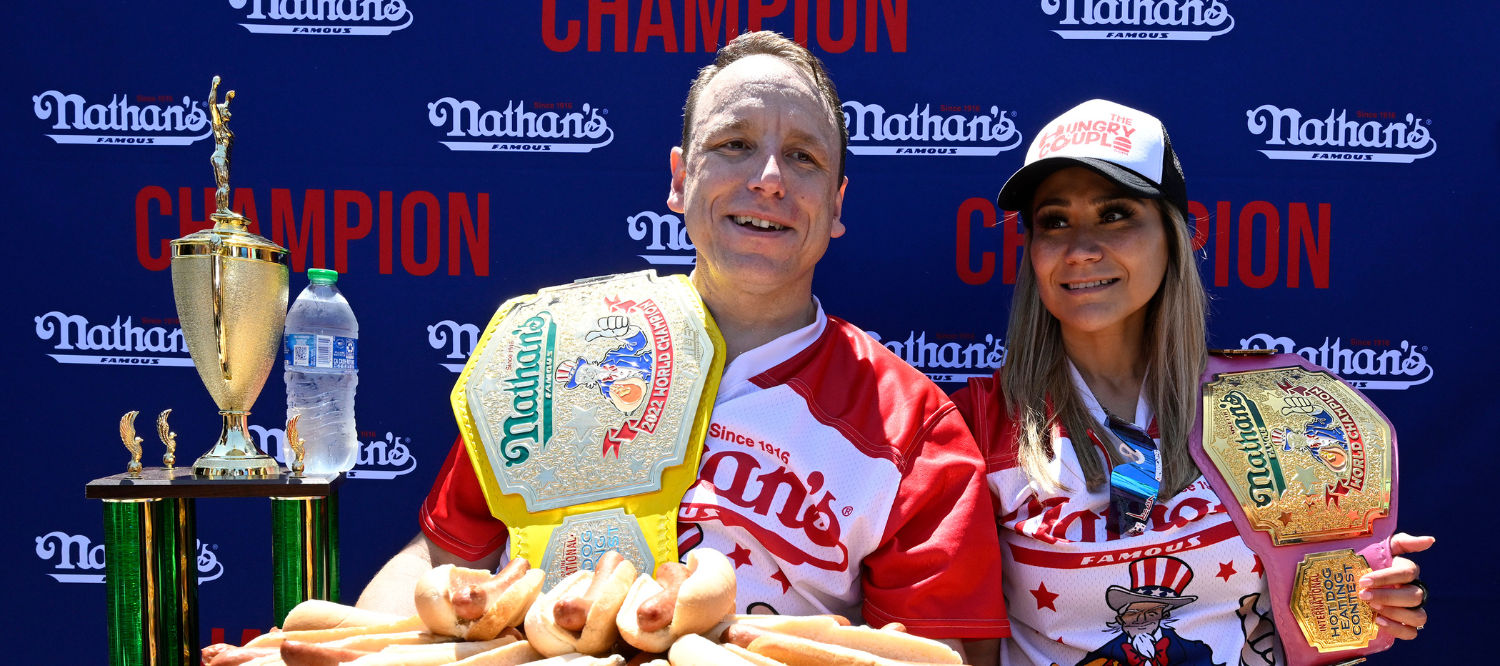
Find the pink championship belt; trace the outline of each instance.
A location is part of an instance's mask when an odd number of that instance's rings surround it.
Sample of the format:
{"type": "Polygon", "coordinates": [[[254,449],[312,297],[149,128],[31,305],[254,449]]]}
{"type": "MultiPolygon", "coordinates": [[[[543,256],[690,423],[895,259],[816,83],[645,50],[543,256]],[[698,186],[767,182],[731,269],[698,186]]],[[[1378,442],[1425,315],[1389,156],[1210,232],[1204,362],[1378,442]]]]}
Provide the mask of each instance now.
{"type": "Polygon", "coordinates": [[[1393,559],[1388,542],[1395,529],[1397,509],[1396,433],[1379,409],[1334,375],[1296,355],[1249,353],[1209,357],[1202,383],[1203,409],[1189,441],[1192,458],[1219,496],[1245,542],[1258,555],[1268,580],[1277,630],[1289,664],[1338,664],[1363,662],[1362,656],[1387,649],[1394,639],[1375,624],[1373,609],[1358,598],[1356,583],[1368,570],[1388,567],[1393,559]]]}

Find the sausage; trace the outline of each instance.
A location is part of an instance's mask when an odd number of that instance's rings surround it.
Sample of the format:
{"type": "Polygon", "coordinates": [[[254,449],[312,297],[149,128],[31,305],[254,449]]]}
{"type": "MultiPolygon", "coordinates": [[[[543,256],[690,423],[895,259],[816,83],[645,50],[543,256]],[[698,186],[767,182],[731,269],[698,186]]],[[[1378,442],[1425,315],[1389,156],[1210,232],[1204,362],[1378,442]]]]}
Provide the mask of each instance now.
{"type": "Polygon", "coordinates": [[[355,660],[360,657],[375,653],[371,651],[332,647],[315,643],[287,640],[280,646],[280,656],[287,666],[336,666],[341,663],[355,660]]]}
{"type": "Polygon", "coordinates": [[[558,627],[575,632],[582,631],[586,624],[589,610],[613,571],[623,561],[623,557],[616,551],[609,551],[599,558],[596,564],[591,582],[586,592],[580,597],[565,596],[557,601],[554,607],[554,616],[558,627]]]}
{"type": "Polygon", "coordinates": [[[482,582],[463,586],[452,593],[451,600],[455,614],[459,619],[471,621],[483,616],[491,596],[497,596],[523,576],[531,566],[524,558],[517,558],[512,560],[498,573],[482,582]]]}
{"type": "Polygon", "coordinates": [[[732,644],[747,648],[756,639],[773,631],[746,623],[735,623],[729,625],[723,632],[719,640],[720,643],[732,644]]]}
{"type": "Polygon", "coordinates": [[[643,602],[637,610],[637,617],[640,629],[648,632],[657,631],[670,625],[679,592],[683,583],[691,573],[686,566],[676,562],[665,562],[657,567],[654,578],[663,587],[662,591],[643,602]]]}
{"type": "Polygon", "coordinates": [[[249,647],[240,647],[224,644],[217,644],[204,649],[203,665],[208,666],[237,666],[257,658],[279,654],[279,648],[249,647]],[[217,651],[210,654],[210,650],[224,646],[217,651]]]}

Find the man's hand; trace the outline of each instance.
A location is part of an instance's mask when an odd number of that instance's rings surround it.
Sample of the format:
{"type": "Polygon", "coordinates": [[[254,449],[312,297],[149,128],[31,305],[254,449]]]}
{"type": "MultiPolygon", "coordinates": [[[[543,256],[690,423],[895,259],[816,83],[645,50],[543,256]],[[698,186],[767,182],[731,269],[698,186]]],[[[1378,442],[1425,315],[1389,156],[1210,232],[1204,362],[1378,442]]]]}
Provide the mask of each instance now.
{"type": "Polygon", "coordinates": [[[447,564],[492,571],[497,567],[505,548],[497,549],[494,553],[476,561],[465,560],[445,550],[429,539],[425,534],[419,533],[412,541],[386,563],[363,590],[356,604],[358,608],[407,616],[416,615],[414,598],[417,579],[437,565],[447,564]]]}

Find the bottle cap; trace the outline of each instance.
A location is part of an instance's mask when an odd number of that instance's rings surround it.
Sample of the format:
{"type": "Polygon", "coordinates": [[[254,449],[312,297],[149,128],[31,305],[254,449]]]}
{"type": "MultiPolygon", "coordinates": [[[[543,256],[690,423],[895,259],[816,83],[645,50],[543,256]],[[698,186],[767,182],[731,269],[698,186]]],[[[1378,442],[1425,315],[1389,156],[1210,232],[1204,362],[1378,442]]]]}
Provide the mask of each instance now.
{"type": "Polygon", "coordinates": [[[307,271],[308,278],[311,282],[317,284],[332,284],[336,283],[339,276],[338,272],[334,270],[321,268],[312,268],[307,271]]]}

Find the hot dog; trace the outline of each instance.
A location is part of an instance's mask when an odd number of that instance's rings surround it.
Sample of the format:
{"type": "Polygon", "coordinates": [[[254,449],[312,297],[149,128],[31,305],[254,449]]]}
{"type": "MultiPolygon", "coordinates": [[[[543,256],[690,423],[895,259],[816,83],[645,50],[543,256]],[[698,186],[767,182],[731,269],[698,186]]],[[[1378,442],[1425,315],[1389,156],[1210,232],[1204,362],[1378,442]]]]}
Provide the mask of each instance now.
{"type": "MultiPolygon", "coordinates": [[[[791,666],[822,666],[833,664],[844,666],[890,666],[918,664],[959,664],[962,660],[956,653],[940,643],[930,641],[943,649],[939,651],[917,647],[896,637],[900,636],[926,641],[912,636],[862,627],[868,634],[853,636],[846,633],[838,637],[848,642],[859,643],[859,647],[831,643],[822,638],[816,639],[775,632],[769,632],[751,642],[748,650],[775,659],[791,666]]],[[[842,626],[840,630],[856,628],[842,626]]]]}
{"type": "Polygon", "coordinates": [[[336,666],[341,663],[354,660],[373,653],[371,651],[327,646],[322,644],[293,641],[284,641],[280,647],[280,656],[287,666],[336,666]]]}
{"type": "Polygon", "coordinates": [[[735,653],[701,636],[689,634],[677,640],[671,647],[668,654],[671,666],[762,666],[763,662],[757,662],[735,653]]]}
{"type": "Polygon", "coordinates": [[[419,579],[415,592],[415,602],[418,614],[431,632],[473,640],[490,640],[499,635],[506,627],[518,625],[523,619],[527,609],[538,595],[545,576],[542,571],[531,569],[525,558],[516,558],[494,576],[485,571],[445,565],[437,567],[419,579]]]}
{"type": "Polygon", "coordinates": [[[700,634],[709,630],[733,612],[736,590],[733,566],[724,555],[711,549],[699,548],[688,553],[685,566],[675,563],[666,563],[659,567],[655,578],[643,575],[634,582],[616,618],[622,636],[630,645],[649,652],[665,652],[679,638],[689,634],[700,634]]]}
{"type": "Polygon", "coordinates": [[[614,643],[619,634],[615,618],[637,573],[635,565],[612,552],[601,556],[594,570],[580,570],[570,575],[533,604],[525,619],[525,632],[528,639],[541,654],[550,657],[576,652],[592,655],[603,655],[614,643]]]}
{"type": "MultiPolygon", "coordinates": [[[[764,653],[754,647],[755,643],[765,636],[789,636],[812,641],[824,646],[852,648],[868,655],[898,661],[957,664],[962,662],[961,656],[941,642],[907,634],[892,627],[877,629],[865,626],[858,627],[850,626],[844,618],[837,616],[742,616],[735,616],[734,620],[714,628],[709,635],[726,644],[735,645],[764,653]]],[[[780,655],[768,655],[784,661],[780,655]]]]}

